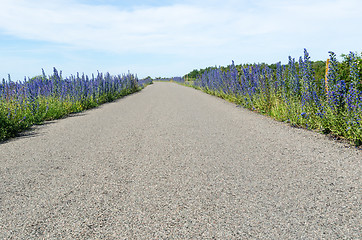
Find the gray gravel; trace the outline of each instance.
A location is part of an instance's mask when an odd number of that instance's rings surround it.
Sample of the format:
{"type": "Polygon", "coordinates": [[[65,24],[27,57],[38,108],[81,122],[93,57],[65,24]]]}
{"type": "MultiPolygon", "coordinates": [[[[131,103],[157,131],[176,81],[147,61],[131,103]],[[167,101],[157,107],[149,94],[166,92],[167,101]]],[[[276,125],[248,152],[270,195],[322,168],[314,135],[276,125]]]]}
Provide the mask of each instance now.
{"type": "Polygon", "coordinates": [[[35,127],[22,137],[0,144],[0,239],[361,239],[361,151],[330,140],[324,136],[310,131],[293,128],[196,90],[171,83],[155,83],[140,92],[81,114],[35,127]]]}

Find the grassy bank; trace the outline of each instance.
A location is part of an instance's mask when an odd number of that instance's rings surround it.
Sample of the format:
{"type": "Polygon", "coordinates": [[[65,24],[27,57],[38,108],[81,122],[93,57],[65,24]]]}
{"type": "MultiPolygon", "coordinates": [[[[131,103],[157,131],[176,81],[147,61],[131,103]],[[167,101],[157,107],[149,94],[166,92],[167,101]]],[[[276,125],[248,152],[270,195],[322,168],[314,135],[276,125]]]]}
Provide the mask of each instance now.
{"type": "Polygon", "coordinates": [[[63,78],[55,68],[53,73],[50,77],[44,74],[22,82],[13,82],[9,77],[8,81],[3,80],[0,86],[0,141],[16,136],[20,132],[27,129],[35,124],[40,124],[47,120],[50,120],[62,118],[70,114],[79,112],[96,107],[106,102],[109,102],[140,90],[145,85],[151,82],[140,81],[132,74],[127,74],[112,76],[108,73],[105,74],[99,73],[95,76],[89,77],[85,75],[79,75],[63,78]]]}
{"type": "MultiPolygon", "coordinates": [[[[275,69],[263,64],[245,65],[238,69],[233,63],[226,68],[210,68],[190,84],[186,82],[186,85],[199,89],[205,92],[234,102],[244,107],[272,117],[277,120],[287,122],[294,126],[315,130],[341,138],[347,139],[357,146],[362,145],[362,83],[360,74],[361,70],[361,58],[352,52],[347,57],[348,68],[340,69],[343,65],[338,62],[334,53],[330,51],[330,62],[326,78],[316,80],[309,54],[305,49],[304,56],[297,62],[289,56],[289,63],[285,65],[277,63],[275,69]],[[342,79],[342,72],[346,73],[348,69],[348,75],[344,74],[342,79]]],[[[177,78],[175,82],[184,82],[177,78]]]]}

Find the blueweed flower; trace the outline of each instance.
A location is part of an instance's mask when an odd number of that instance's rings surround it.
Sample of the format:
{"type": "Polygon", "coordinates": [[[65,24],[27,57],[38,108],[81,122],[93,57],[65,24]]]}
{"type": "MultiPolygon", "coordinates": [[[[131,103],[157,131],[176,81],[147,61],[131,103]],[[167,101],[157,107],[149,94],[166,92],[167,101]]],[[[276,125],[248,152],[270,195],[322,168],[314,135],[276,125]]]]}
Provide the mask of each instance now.
{"type": "Polygon", "coordinates": [[[281,62],[278,62],[276,65],[276,78],[274,82],[274,92],[277,93],[280,89],[282,86],[282,69],[281,62]]]}
{"type": "Polygon", "coordinates": [[[302,76],[302,87],[303,85],[302,94],[302,99],[303,105],[309,104],[307,105],[311,105],[312,96],[314,89],[313,90],[314,76],[314,71],[313,71],[311,63],[309,54],[305,48],[304,50],[304,59],[300,60],[302,76]]]}
{"type": "Polygon", "coordinates": [[[357,88],[359,88],[359,81],[358,70],[356,57],[354,53],[352,52],[350,52],[349,56],[348,56],[350,64],[350,73],[351,83],[357,88]]]}
{"type": "Polygon", "coordinates": [[[347,89],[346,88],[346,84],[344,80],[338,80],[336,85],[331,88],[329,95],[329,99],[330,107],[334,110],[336,114],[339,114],[344,110],[345,106],[347,89]]]}
{"type": "Polygon", "coordinates": [[[338,78],[339,80],[338,71],[338,62],[336,58],[336,54],[334,52],[330,51],[329,54],[330,54],[330,58],[328,71],[327,75],[328,83],[328,87],[329,89],[333,87],[337,82],[338,78]]]}
{"type": "Polygon", "coordinates": [[[292,94],[297,97],[300,95],[300,82],[299,77],[296,70],[296,63],[294,58],[291,58],[289,55],[289,59],[288,68],[289,68],[288,77],[289,81],[288,82],[290,90],[291,91],[290,94],[292,94]]]}
{"type": "Polygon", "coordinates": [[[358,104],[359,100],[358,97],[359,93],[355,86],[355,85],[352,81],[351,83],[348,92],[346,102],[347,100],[347,104],[348,110],[350,113],[354,113],[358,111],[358,104]]]}

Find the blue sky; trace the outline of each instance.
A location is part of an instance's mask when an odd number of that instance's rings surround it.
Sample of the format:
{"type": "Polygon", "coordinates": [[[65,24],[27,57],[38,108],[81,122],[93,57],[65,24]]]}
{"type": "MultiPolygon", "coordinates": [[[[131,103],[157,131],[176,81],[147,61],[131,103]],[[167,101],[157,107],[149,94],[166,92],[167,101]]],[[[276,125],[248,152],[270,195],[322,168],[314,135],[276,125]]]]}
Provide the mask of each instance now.
{"type": "Polygon", "coordinates": [[[236,64],[245,63],[275,63],[279,61],[286,63],[289,55],[298,59],[303,53],[303,49],[307,48],[313,60],[325,60],[328,56],[328,51],[333,51],[338,55],[352,51],[362,52],[362,32],[360,28],[362,21],[362,0],[225,0],[221,1],[211,0],[125,0],[0,0],[0,79],[6,78],[9,73],[14,81],[41,74],[42,67],[47,74],[51,74],[53,67],[63,71],[63,77],[77,72],[89,74],[99,71],[119,74],[129,72],[136,73],[141,78],[148,76],[155,77],[181,76],[193,70],[212,66],[229,65],[233,59],[236,64]]]}

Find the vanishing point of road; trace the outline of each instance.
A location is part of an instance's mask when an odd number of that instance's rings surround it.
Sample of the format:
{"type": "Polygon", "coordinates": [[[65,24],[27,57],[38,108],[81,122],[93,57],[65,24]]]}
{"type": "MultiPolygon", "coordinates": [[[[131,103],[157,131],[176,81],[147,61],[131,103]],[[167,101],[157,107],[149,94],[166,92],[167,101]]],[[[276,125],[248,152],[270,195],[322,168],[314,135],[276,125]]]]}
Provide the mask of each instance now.
{"type": "Polygon", "coordinates": [[[197,90],[172,83],[156,83],[135,94],[86,112],[38,126],[19,137],[0,144],[0,239],[361,239],[361,151],[329,139],[323,135],[297,128],[278,122],[197,90]]]}

